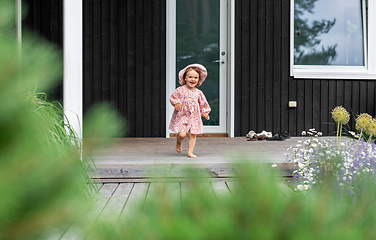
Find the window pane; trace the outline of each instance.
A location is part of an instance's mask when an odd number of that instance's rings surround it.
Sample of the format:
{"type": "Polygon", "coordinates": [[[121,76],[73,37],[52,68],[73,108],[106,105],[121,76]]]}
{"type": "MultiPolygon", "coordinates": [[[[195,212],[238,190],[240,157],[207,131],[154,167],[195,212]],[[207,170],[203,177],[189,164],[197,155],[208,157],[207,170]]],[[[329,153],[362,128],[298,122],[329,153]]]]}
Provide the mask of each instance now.
{"type": "Polygon", "coordinates": [[[295,0],[294,7],[294,65],[330,65],[353,66],[364,66],[364,46],[362,13],[361,0],[295,0]]]}
{"type": "MultiPolygon", "coordinates": [[[[204,83],[198,88],[203,91],[212,110],[210,114],[210,120],[203,121],[204,125],[219,126],[219,88],[220,84],[219,79],[219,64],[212,61],[218,59],[219,53],[219,23],[220,1],[216,0],[201,0],[197,1],[185,0],[176,0],[176,76],[178,76],[179,71],[189,64],[196,63],[202,64],[207,68],[208,76],[204,83]]],[[[176,86],[180,86],[177,78],[176,86]]]]}

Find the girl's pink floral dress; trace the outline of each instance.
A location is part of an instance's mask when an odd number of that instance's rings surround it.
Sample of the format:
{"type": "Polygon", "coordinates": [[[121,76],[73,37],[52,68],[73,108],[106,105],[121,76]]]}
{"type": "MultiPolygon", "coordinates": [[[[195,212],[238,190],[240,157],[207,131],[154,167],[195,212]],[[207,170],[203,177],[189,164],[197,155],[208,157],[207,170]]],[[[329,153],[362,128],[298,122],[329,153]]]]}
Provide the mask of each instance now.
{"type": "Polygon", "coordinates": [[[189,132],[193,134],[199,134],[203,133],[203,125],[201,117],[203,113],[210,113],[211,109],[204,95],[201,90],[197,89],[191,90],[186,87],[186,85],[177,88],[172,94],[170,98],[170,103],[174,106],[179,102],[182,106],[181,110],[177,111],[175,110],[173,114],[170,122],[169,129],[175,132],[189,132]]]}

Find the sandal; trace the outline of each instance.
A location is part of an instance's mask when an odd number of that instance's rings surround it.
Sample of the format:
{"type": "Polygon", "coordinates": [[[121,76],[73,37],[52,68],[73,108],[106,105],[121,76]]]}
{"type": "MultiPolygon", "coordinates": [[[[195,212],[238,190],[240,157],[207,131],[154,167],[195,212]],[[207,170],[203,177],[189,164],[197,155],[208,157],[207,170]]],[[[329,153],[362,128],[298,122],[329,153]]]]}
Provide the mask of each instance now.
{"type": "Polygon", "coordinates": [[[289,132],[285,131],[282,133],[280,134],[286,139],[288,139],[292,137],[287,133],[289,132]]]}
{"type": "Polygon", "coordinates": [[[255,132],[251,130],[252,131],[248,131],[250,132],[246,135],[247,140],[249,141],[253,141],[257,140],[257,136],[255,132]]]}
{"type": "Polygon", "coordinates": [[[266,135],[260,135],[256,137],[258,138],[256,139],[261,140],[266,140],[267,139],[266,135]]]}
{"type": "Polygon", "coordinates": [[[275,134],[273,137],[265,139],[271,141],[281,141],[285,140],[285,137],[281,136],[283,135],[275,134]]]}

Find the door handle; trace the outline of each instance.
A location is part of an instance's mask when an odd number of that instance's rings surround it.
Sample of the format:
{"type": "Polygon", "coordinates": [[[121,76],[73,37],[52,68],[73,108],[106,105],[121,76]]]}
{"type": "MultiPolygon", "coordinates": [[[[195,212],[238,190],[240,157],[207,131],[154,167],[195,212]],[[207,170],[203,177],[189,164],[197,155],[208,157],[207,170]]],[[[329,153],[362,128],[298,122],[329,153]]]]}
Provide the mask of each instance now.
{"type": "Polygon", "coordinates": [[[216,60],[212,62],[215,63],[222,63],[223,64],[227,62],[224,60],[216,60]]]}

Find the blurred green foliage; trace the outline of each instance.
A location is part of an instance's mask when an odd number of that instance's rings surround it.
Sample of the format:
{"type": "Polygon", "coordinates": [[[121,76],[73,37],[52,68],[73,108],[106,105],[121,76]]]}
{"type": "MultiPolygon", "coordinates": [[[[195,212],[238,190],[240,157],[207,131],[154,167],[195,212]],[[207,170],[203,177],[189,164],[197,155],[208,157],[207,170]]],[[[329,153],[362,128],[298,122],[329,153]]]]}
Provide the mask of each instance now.
{"type": "MultiPolygon", "coordinates": [[[[216,196],[210,193],[201,180],[200,173],[194,171],[186,192],[182,196],[171,194],[160,188],[143,207],[133,209],[126,218],[120,218],[116,225],[111,221],[97,221],[94,227],[86,224],[93,221],[88,221],[90,202],[87,194],[91,192],[85,187],[90,180],[91,162],[82,158],[81,141],[74,135],[67,135],[65,129],[70,127],[65,123],[61,107],[57,104],[49,103],[43,96],[35,97],[35,90],[41,91],[52,86],[62,73],[61,53],[46,43],[37,43],[29,41],[26,35],[23,40],[22,59],[18,59],[18,50],[14,32],[14,1],[1,0],[0,6],[0,239],[49,239],[48,230],[55,228],[63,230],[68,226],[81,228],[81,233],[90,229],[90,239],[281,239],[375,239],[376,209],[376,187],[371,185],[355,202],[341,201],[336,191],[332,191],[333,183],[324,184],[320,190],[307,193],[283,192],[280,187],[281,181],[273,170],[263,169],[257,166],[242,166],[237,168],[237,179],[232,182],[231,193],[216,196]]],[[[89,139],[84,144],[86,150],[102,145],[99,139],[106,139],[117,132],[119,121],[116,114],[101,105],[98,111],[91,112],[85,121],[85,136],[89,139]]]]}
{"type": "MultiPolygon", "coordinates": [[[[76,137],[75,133],[68,135],[66,130],[71,127],[64,122],[63,108],[57,103],[49,103],[43,95],[37,97],[35,91],[43,91],[56,85],[56,80],[62,77],[62,54],[55,47],[42,40],[32,41],[25,30],[22,45],[22,54],[19,53],[15,31],[15,1],[3,0],[0,3],[0,171],[0,239],[32,239],[45,230],[65,223],[69,224],[79,216],[85,212],[91,190],[88,184],[91,180],[90,175],[94,166],[85,153],[81,152],[82,141],[76,137]]],[[[106,126],[116,127],[117,121],[106,113],[106,123],[95,121],[97,128],[102,130],[99,138],[110,137],[111,131],[106,130],[106,126]]],[[[98,147],[89,144],[87,148],[98,147]]],[[[98,136],[92,133],[93,137],[98,136]]]]}
{"type": "Polygon", "coordinates": [[[181,198],[176,194],[171,196],[166,189],[161,188],[151,197],[154,201],[149,201],[120,219],[116,226],[109,224],[110,220],[106,219],[97,223],[93,230],[92,235],[94,239],[138,239],[142,240],[191,239],[310,239],[375,239],[376,235],[374,228],[376,222],[375,191],[371,191],[364,194],[360,201],[351,203],[339,200],[338,195],[332,191],[330,184],[319,192],[303,194],[284,190],[281,180],[276,173],[256,165],[245,165],[238,168],[237,175],[240,177],[229,182],[231,193],[214,195],[208,187],[208,183],[194,178],[184,186],[188,188],[181,198]]]}

